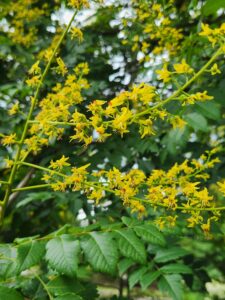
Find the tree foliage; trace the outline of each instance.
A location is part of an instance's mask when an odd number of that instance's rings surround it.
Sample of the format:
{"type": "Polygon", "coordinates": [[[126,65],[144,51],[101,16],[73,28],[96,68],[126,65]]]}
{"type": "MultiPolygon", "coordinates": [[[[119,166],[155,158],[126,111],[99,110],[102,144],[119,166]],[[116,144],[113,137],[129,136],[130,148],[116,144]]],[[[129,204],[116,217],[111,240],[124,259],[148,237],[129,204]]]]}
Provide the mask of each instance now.
{"type": "Polygon", "coordinates": [[[135,293],[148,296],[152,292],[164,294],[173,299],[203,299],[207,292],[205,283],[215,281],[224,282],[224,199],[225,195],[224,160],[224,65],[225,43],[224,1],[181,1],[177,0],[163,1],[90,1],[85,0],[53,1],[25,0],[10,1],[6,0],[1,3],[0,69],[1,73],[0,100],[0,174],[1,194],[0,298],[15,299],[65,299],[90,300],[98,299],[99,277],[110,283],[115,280],[122,300],[125,285],[128,291],[127,299],[135,297],[135,293]]]}

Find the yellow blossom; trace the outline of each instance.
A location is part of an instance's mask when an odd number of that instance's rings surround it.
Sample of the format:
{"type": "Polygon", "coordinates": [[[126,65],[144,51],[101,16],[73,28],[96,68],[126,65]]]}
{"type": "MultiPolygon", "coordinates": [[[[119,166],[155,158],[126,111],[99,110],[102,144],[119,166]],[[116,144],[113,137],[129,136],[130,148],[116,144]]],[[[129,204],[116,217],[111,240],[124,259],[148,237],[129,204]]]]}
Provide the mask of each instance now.
{"type": "Polygon", "coordinates": [[[64,76],[68,71],[66,66],[62,59],[59,57],[56,59],[58,66],[59,67],[55,68],[57,73],[58,73],[64,76]]]}
{"type": "Polygon", "coordinates": [[[70,166],[70,163],[66,162],[70,159],[67,157],[66,157],[63,155],[60,159],[55,161],[56,162],[52,161],[50,162],[50,166],[51,168],[60,170],[64,167],[66,166],[70,166]]]}
{"type": "Polygon", "coordinates": [[[76,9],[82,9],[80,8],[84,7],[88,8],[89,6],[89,1],[87,0],[69,0],[68,3],[68,5],[76,9]]]}
{"type": "Polygon", "coordinates": [[[162,70],[156,70],[156,72],[159,76],[159,78],[161,81],[162,79],[164,83],[166,83],[170,81],[171,79],[171,73],[172,72],[168,71],[167,66],[166,64],[164,65],[162,70]]]}
{"type": "Polygon", "coordinates": [[[193,71],[193,69],[186,63],[185,59],[182,59],[182,62],[178,64],[174,64],[174,66],[173,66],[176,72],[176,73],[181,74],[187,73],[185,74],[192,73],[193,71]]]}
{"type": "Polygon", "coordinates": [[[13,105],[8,111],[9,115],[13,115],[17,113],[19,110],[19,102],[17,102],[14,104],[13,105]]]}
{"type": "Polygon", "coordinates": [[[27,86],[36,87],[40,82],[40,77],[41,79],[40,75],[35,75],[37,76],[33,76],[32,78],[26,80],[26,83],[29,85],[27,86]]]}
{"type": "Polygon", "coordinates": [[[210,70],[211,74],[212,75],[221,74],[221,71],[219,69],[217,64],[215,63],[211,68],[210,70]]]}
{"type": "Polygon", "coordinates": [[[39,66],[40,61],[39,60],[35,63],[34,63],[28,72],[29,74],[34,75],[39,75],[41,72],[41,68],[39,66]]]}
{"type": "Polygon", "coordinates": [[[9,135],[6,135],[2,138],[1,143],[4,145],[2,146],[12,145],[16,143],[16,133],[13,133],[9,135]]]}
{"type": "Polygon", "coordinates": [[[79,42],[82,42],[83,40],[83,35],[82,31],[78,28],[76,27],[72,27],[70,31],[71,35],[71,37],[72,39],[77,38],[79,42]]]}

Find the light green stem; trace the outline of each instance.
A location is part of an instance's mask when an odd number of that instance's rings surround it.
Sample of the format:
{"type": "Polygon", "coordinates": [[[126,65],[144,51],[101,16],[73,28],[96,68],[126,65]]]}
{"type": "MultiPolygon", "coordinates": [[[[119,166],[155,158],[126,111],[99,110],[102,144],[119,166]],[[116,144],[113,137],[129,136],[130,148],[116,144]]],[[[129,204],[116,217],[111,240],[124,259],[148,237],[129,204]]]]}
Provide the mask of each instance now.
{"type": "Polygon", "coordinates": [[[43,287],[44,289],[47,293],[50,300],[54,300],[54,299],[49,290],[48,287],[38,274],[35,273],[34,275],[39,281],[43,287]]]}
{"type": "Polygon", "coordinates": [[[36,189],[40,189],[45,188],[51,186],[50,184],[39,184],[41,185],[27,186],[28,187],[15,188],[10,191],[14,192],[23,191],[36,189]]]}

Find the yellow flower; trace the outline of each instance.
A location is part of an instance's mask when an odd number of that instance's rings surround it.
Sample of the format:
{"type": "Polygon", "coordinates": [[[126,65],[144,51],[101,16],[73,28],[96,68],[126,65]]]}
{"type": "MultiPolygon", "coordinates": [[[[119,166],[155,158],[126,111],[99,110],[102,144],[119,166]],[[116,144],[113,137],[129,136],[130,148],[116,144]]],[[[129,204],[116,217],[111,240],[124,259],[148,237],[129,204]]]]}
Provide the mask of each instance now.
{"type": "Polygon", "coordinates": [[[221,74],[221,71],[219,69],[217,64],[215,63],[211,68],[210,70],[211,74],[212,75],[221,74]]]}
{"type": "Polygon", "coordinates": [[[75,8],[76,9],[82,9],[80,8],[84,7],[88,8],[89,6],[89,1],[87,0],[69,0],[68,3],[68,5],[75,8]]]}
{"type": "Polygon", "coordinates": [[[83,40],[83,35],[82,31],[78,28],[76,27],[72,27],[70,31],[71,35],[71,37],[72,39],[77,38],[79,42],[82,42],[83,40]]]}
{"type": "Polygon", "coordinates": [[[219,187],[219,191],[225,195],[225,180],[221,182],[217,182],[217,184],[219,187]]]}
{"type": "Polygon", "coordinates": [[[202,31],[198,34],[202,36],[207,36],[207,37],[211,35],[213,31],[209,26],[210,25],[206,24],[202,23],[201,25],[202,31]]]}
{"type": "Polygon", "coordinates": [[[27,79],[26,81],[27,85],[33,87],[37,86],[40,82],[40,75],[35,75],[37,76],[33,76],[31,79],[27,79]]]}
{"type": "Polygon", "coordinates": [[[187,124],[186,121],[185,121],[178,116],[173,116],[170,120],[170,122],[175,130],[175,128],[180,128],[180,129],[182,128],[187,124]]]}
{"type": "Polygon", "coordinates": [[[174,66],[173,66],[176,72],[176,73],[180,74],[187,73],[192,73],[193,71],[193,69],[186,63],[185,59],[182,59],[182,62],[178,64],[174,64],[174,66]]]}
{"type": "Polygon", "coordinates": [[[198,224],[202,222],[203,219],[199,212],[193,212],[191,218],[190,216],[187,220],[188,224],[189,222],[188,227],[193,227],[198,224]]]}
{"type": "Polygon", "coordinates": [[[56,72],[64,76],[68,71],[66,66],[62,59],[59,57],[56,59],[58,66],[56,69],[56,72]]]}
{"type": "Polygon", "coordinates": [[[8,111],[9,115],[13,115],[17,113],[19,110],[19,102],[16,102],[8,111]]]}
{"type": "Polygon", "coordinates": [[[210,220],[208,220],[207,223],[201,225],[201,227],[205,234],[208,234],[210,230],[210,220]]]}
{"type": "Polygon", "coordinates": [[[16,143],[16,133],[14,133],[3,137],[1,141],[1,142],[4,146],[11,145],[16,143]]]}
{"type": "Polygon", "coordinates": [[[112,123],[112,127],[118,131],[122,135],[124,134],[122,133],[128,132],[127,127],[128,123],[127,125],[128,120],[132,117],[132,113],[128,108],[124,107],[121,109],[121,113],[116,116],[112,123]]]}
{"type": "Polygon", "coordinates": [[[166,64],[164,65],[162,70],[156,70],[156,72],[159,76],[159,78],[161,81],[162,79],[164,83],[166,83],[170,81],[171,79],[171,73],[172,72],[168,71],[167,66],[166,64]]]}
{"type": "Polygon", "coordinates": [[[62,168],[66,166],[70,166],[70,163],[67,162],[69,158],[64,156],[64,154],[61,158],[61,159],[54,161],[56,162],[52,161],[50,162],[50,166],[51,168],[61,170],[62,168]]]}
{"type": "Polygon", "coordinates": [[[29,74],[34,75],[39,75],[41,72],[41,68],[39,66],[40,61],[36,61],[38,62],[34,63],[28,72],[29,74]]]}
{"type": "Polygon", "coordinates": [[[5,167],[7,168],[11,168],[13,166],[14,162],[13,160],[6,158],[5,157],[4,161],[6,165],[5,167]]]}

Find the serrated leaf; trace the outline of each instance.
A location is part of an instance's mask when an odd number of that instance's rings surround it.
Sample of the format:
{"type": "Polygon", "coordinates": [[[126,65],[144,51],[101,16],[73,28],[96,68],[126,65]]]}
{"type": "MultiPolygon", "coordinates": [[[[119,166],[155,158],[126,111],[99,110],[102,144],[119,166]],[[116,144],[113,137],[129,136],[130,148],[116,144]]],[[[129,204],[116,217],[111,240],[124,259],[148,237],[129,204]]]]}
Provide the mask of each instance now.
{"type": "Polygon", "coordinates": [[[134,261],[133,260],[128,258],[125,258],[121,260],[118,264],[119,274],[120,276],[126,272],[129,268],[130,267],[134,264],[134,261]]]}
{"type": "Polygon", "coordinates": [[[15,300],[22,300],[24,299],[20,293],[15,290],[14,289],[3,286],[0,286],[0,299],[15,300]]]}
{"type": "Polygon", "coordinates": [[[85,256],[87,260],[96,271],[104,272],[109,273],[115,273],[118,260],[118,253],[115,241],[112,238],[111,234],[105,233],[104,233],[93,232],[88,235],[88,237],[81,241],[81,246],[84,252],[85,256]]]}
{"type": "Polygon", "coordinates": [[[184,116],[185,121],[187,121],[187,122],[193,129],[198,130],[205,132],[209,131],[208,130],[208,124],[206,119],[201,114],[194,112],[192,113],[190,113],[184,116]]]}
{"type": "Polygon", "coordinates": [[[84,291],[85,288],[80,283],[76,278],[71,278],[63,276],[60,276],[48,282],[47,286],[50,293],[56,296],[59,296],[70,293],[78,294],[84,291]]]}
{"type": "Polygon", "coordinates": [[[187,266],[183,264],[175,263],[173,264],[169,264],[164,266],[160,268],[160,271],[163,273],[169,273],[167,274],[174,273],[187,274],[191,274],[192,272],[191,268],[190,268],[187,266]]]}
{"type": "Polygon", "coordinates": [[[148,269],[149,268],[145,266],[136,270],[131,274],[130,274],[128,278],[129,286],[131,288],[133,288],[135,284],[137,284],[140,279],[145,272],[146,274],[146,272],[148,269]]]}
{"type": "Polygon", "coordinates": [[[177,259],[184,256],[188,254],[189,253],[185,250],[181,248],[175,247],[168,249],[162,249],[158,250],[154,259],[157,263],[162,263],[173,260],[177,259]]]}
{"type": "Polygon", "coordinates": [[[173,300],[181,300],[182,298],[182,294],[183,290],[182,289],[182,278],[178,275],[163,275],[160,279],[158,283],[158,288],[159,286],[160,291],[170,295],[171,296],[173,300]]]}
{"type": "Polygon", "coordinates": [[[167,243],[166,242],[163,235],[162,234],[156,227],[150,224],[145,224],[143,225],[135,226],[134,229],[137,235],[143,239],[145,241],[154,244],[163,246],[167,243]]]}
{"type": "Polygon", "coordinates": [[[146,251],[144,245],[136,235],[132,229],[126,229],[124,230],[117,230],[115,231],[118,237],[119,241],[119,248],[121,253],[126,257],[131,258],[135,261],[141,263],[145,263],[146,261],[146,251]]]}
{"type": "Polygon", "coordinates": [[[153,271],[149,272],[143,275],[140,280],[140,283],[143,290],[147,289],[161,274],[161,272],[159,271],[153,271]]]}
{"type": "Polygon", "coordinates": [[[43,258],[45,251],[45,247],[44,243],[39,242],[35,241],[31,241],[30,243],[23,244],[18,247],[18,255],[17,259],[19,272],[20,272],[33,266],[39,263],[42,258],[43,258]]]}
{"type": "Polygon", "coordinates": [[[49,241],[46,246],[47,251],[46,254],[46,259],[49,263],[50,266],[61,274],[65,274],[69,276],[73,276],[77,274],[76,273],[78,265],[78,256],[80,252],[80,248],[79,241],[75,240],[72,236],[64,234],[64,235],[59,236],[49,241]]]}

